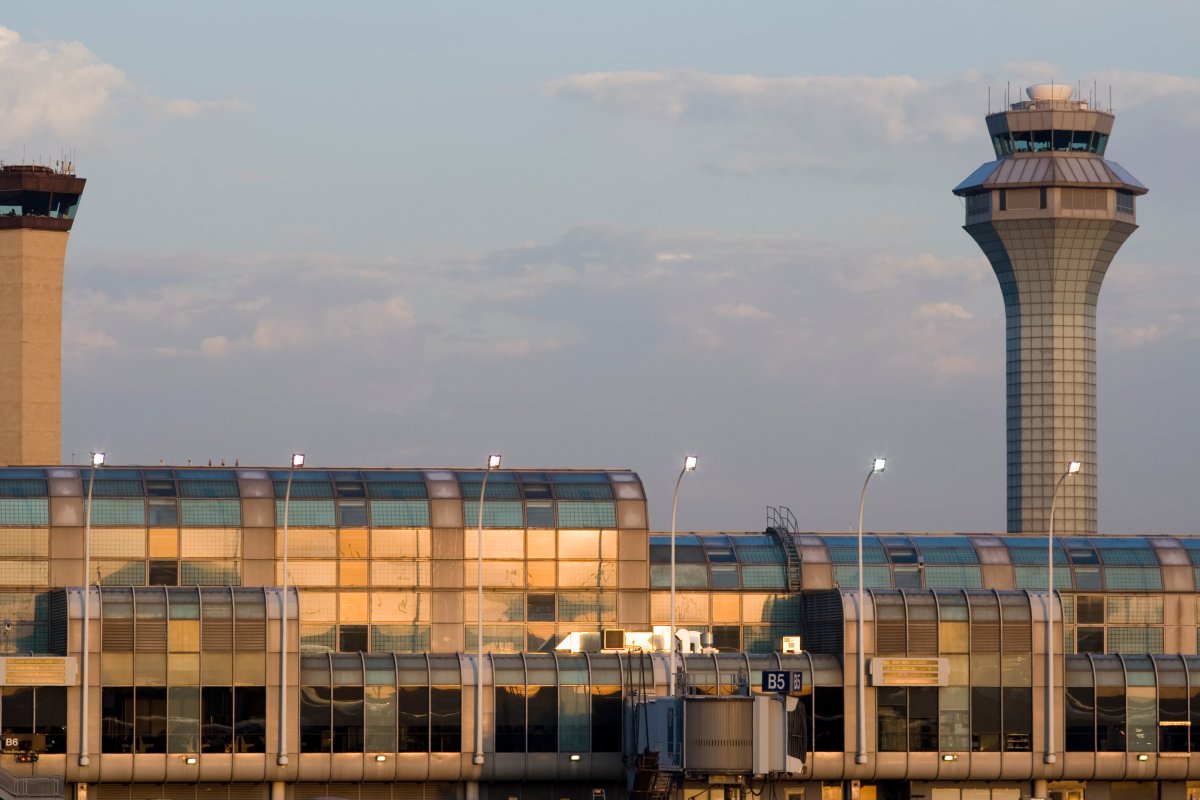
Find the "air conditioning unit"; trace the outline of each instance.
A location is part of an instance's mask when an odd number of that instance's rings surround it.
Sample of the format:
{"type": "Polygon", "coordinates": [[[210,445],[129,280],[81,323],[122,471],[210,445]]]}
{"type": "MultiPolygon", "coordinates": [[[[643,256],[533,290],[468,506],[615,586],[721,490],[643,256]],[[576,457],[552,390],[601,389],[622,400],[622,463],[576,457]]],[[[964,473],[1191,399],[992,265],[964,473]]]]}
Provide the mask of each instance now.
{"type": "Polygon", "coordinates": [[[803,652],[802,645],[802,636],[796,635],[782,636],[782,652],[785,654],[795,654],[803,652]]]}
{"type": "Polygon", "coordinates": [[[624,651],[626,648],[625,633],[625,629],[603,629],[602,634],[602,645],[601,649],[604,651],[624,651]]]}

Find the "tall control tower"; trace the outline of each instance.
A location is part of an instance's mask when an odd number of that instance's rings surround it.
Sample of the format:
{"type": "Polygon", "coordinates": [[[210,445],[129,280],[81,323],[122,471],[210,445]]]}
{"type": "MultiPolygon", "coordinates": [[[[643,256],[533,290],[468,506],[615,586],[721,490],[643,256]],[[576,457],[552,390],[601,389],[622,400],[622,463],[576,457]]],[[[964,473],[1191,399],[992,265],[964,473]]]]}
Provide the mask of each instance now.
{"type": "Polygon", "coordinates": [[[1097,531],[1096,374],[1096,308],[1101,282],[1118,249],[1136,228],[1135,198],[1148,190],[1119,165],[1103,157],[1115,117],[1073,97],[1070,86],[1047,84],[1028,88],[1028,99],[985,118],[997,159],[981,166],[952,191],[966,201],[966,229],[988,257],[1000,284],[1006,308],[1007,346],[1007,522],[1008,532],[1046,532],[1054,485],[1072,459],[1082,462],[1081,473],[1063,484],[1056,509],[1055,532],[1087,535],[1097,531]]]}
{"type": "Polygon", "coordinates": [[[64,261],[68,235],[86,181],[75,176],[69,164],[61,168],[27,165],[0,165],[0,465],[60,464],[61,329],[64,261]]]}

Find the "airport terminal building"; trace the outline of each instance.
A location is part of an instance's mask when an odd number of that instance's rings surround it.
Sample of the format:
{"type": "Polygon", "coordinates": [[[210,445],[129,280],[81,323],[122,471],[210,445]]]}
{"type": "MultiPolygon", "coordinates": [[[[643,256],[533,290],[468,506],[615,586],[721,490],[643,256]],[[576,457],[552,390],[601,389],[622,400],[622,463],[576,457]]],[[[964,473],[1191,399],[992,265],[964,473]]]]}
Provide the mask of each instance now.
{"type": "Polygon", "coordinates": [[[0,468],[0,564],[4,649],[0,724],[5,750],[0,790],[14,796],[63,796],[80,786],[98,798],[438,797],[577,798],[764,791],[779,797],[1017,800],[1044,779],[1053,797],[1183,797],[1200,789],[1200,626],[1200,537],[1055,537],[1053,732],[1048,740],[1045,698],[1046,537],[1033,535],[867,535],[864,540],[865,764],[856,763],[857,544],[855,535],[802,533],[777,527],[754,533],[687,533],[676,537],[676,622],[712,644],[680,656],[674,688],[663,634],[670,622],[670,536],[648,531],[643,485],[632,471],[491,471],[483,500],[483,553],[476,549],[483,470],[132,468],[0,468]],[[800,673],[787,693],[764,692],[764,672],[800,673]],[[478,575],[482,575],[483,664],[478,673],[478,575]],[[286,623],[282,622],[284,536],[287,540],[286,623]],[[86,606],[88,667],[82,664],[86,606]]]}
{"type": "Polygon", "coordinates": [[[1200,536],[1096,535],[1095,303],[1106,269],[1136,225],[1136,201],[1147,189],[1105,154],[1114,119],[1058,86],[1043,86],[986,120],[996,157],[958,184],[966,225],[997,274],[1007,313],[1008,534],[807,534],[779,509],[760,531],[666,534],[650,531],[644,485],[630,470],[362,469],[60,465],[61,309],[65,247],[85,184],[70,166],[0,166],[0,800],[687,800],[760,796],[777,800],[1200,800],[1200,536]]]}

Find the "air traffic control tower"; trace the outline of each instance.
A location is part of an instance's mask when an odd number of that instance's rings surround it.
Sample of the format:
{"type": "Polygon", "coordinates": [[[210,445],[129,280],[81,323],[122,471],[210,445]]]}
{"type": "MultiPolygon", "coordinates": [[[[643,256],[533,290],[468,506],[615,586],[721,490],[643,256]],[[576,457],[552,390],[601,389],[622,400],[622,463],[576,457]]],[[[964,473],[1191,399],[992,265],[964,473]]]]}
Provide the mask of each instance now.
{"type": "Polygon", "coordinates": [[[64,261],[68,236],[85,183],[69,165],[58,168],[30,165],[0,165],[0,465],[44,465],[60,463],[61,417],[61,332],[64,261]]]}
{"type": "Polygon", "coordinates": [[[1028,99],[985,118],[997,159],[982,165],[952,191],[966,201],[966,230],[984,251],[999,281],[1006,307],[1007,353],[1007,526],[1010,533],[1046,532],[1054,486],[1070,461],[1082,461],[1081,473],[1063,484],[1056,509],[1055,533],[1084,535],[1097,532],[1096,362],[1096,307],[1102,280],[1118,249],[1136,228],[1135,198],[1148,190],[1119,165],[1104,158],[1114,115],[1090,108],[1088,102],[1072,98],[1072,87],[1047,84],[1028,88],[1028,99]]]}

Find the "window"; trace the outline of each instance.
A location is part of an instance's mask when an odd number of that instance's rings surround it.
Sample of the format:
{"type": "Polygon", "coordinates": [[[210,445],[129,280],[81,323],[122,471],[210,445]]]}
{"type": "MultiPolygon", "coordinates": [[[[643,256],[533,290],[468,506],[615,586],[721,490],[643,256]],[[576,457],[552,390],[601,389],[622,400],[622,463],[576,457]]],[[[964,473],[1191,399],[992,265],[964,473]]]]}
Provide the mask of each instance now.
{"type": "Polygon", "coordinates": [[[966,196],[966,213],[969,215],[984,214],[990,212],[990,192],[982,192],[966,196]]]}
{"type": "Polygon", "coordinates": [[[555,594],[529,594],[527,602],[527,619],[531,622],[555,620],[555,594]]]}
{"type": "Polygon", "coordinates": [[[331,693],[332,731],[332,752],[363,752],[363,686],[334,686],[331,693]]]}
{"type": "Polygon", "coordinates": [[[882,752],[908,752],[907,731],[908,697],[907,688],[882,686],[877,689],[877,709],[878,725],[877,736],[878,750],[882,752]]]}
{"type": "Polygon", "coordinates": [[[461,720],[461,689],[456,686],[433,686],[429,688],[430,704],[430,752],[461,752],[462,747],[461,720]]]}
{"type": "Polygon", "coordinates": [[[593,752],[621,752],[622,706],[619,686],[591,686],[591,739],[593,752]]]}
{"type": "Polygon", "coordinates": [[[525,735],[526,729],[525,706],[525,686],[496,686],[495,691],[495,752],[525,752],[525,735]]]}
{"type": "Polygon", "coordinates": [[[1065,749],[1069,752],[1094,752],[1096,739],[1094,718],[1095,710],[1095,692],[1092,686],[1067,686],[1065,694],[1065,749]]]}
{"type": "Polygon", "coordinates": [[[813,686],[814,727],[813,750],[819,752],[844,752],[844,700],[842,686],[833,687],[813,686]]]}
{"type": "Polygon", "coordinates": [[[971,687],[971,749],[975,752],[998,752],[1001,748],[1001,692],[999,687],[977,687],[971,687]]]}
{"type": "Polygon", "coordinates": [[[368,640],[368,626],[364,624],[342,624],[339,629],[339,652],[364,652],[369,649],[368,640]]]}
{"type": "Polygon", "coordinates": [[[1134,214],[1135,210],[1135,202],[1133,192],[1118,190],[1116,193],[1116,211],[1120,213],[1134,214]]]}
{"type": "Polygon", "coordinates": [[[338,503],[339,523],[341,527],[362,527],[367,525],[367,509],[365,500],[343,500],[338,503]]]}
{"type": "Polygon", "coordinates": [[[55,686],[38,687],[8,687],[0,692],[0,735],[19,742],[18,746],[8,745],[10,751],[18,747],[25,752],[48,753],[66,753],[66,688],[55,686]]]}

